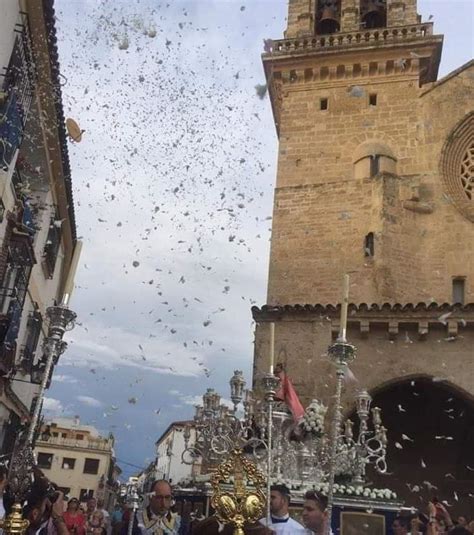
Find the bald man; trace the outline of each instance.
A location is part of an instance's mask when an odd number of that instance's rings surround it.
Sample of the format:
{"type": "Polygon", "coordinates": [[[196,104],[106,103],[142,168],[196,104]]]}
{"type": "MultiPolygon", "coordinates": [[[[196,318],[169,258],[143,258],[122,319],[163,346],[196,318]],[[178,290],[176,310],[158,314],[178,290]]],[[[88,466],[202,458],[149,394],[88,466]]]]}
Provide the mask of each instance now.
{"type": "Polygon", "coordinates": [[[172,487],[166,480],[158,480],[153,483],[152,488],[153,493],[146,508],[138,512],[135,527],[138,528],[133,530],[134,535],[181,535],[181,517],[177,514],[170,511],[173,504],[172,487]]]}

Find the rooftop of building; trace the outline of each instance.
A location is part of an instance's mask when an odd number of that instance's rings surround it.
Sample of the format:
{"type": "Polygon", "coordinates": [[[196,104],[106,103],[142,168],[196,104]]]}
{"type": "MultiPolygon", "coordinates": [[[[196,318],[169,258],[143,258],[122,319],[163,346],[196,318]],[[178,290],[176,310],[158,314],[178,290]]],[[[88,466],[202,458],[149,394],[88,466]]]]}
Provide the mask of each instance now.
{"type": "Polygon", "coordinates": [[[97,429],[93,426],[81,424],[79,418],[55,418],[44,423],[37,441],[37,447],[54,447],[62,449],[93,450],[111,454],[114,458],[114,437],[111,433],[105,436],[101,435],[97,429]]]}
{"type": "Polygon", "coordinates": [[[159,438],[156,440],[155,445],[159,445],[166,437],[169,433],[169,432],[178,427],[189,426],[194,427],[195,423],[194,420],[185,420],[183,421],[179,421],[171,422],[159,438]]]}
{"type": "Polygon", "coordinates": [[[57,428],[67,430],[80,431],[89,434],[90,437],[95,438],[101,438],[99,431],[93,426],[80,423],[80,419],[76,417],[77,418],[69,418],[64,417],[60,418],[55,418],[45,423],[46,426],[50,426],[52,428],[57,428]]]}

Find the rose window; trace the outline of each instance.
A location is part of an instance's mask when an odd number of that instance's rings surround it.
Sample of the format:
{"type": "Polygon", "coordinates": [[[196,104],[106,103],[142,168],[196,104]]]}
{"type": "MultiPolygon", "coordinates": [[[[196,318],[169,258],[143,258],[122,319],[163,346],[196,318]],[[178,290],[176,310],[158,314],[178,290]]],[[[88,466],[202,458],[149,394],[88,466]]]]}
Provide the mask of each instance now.
{"type": "Polygon", "coordinates": [[[462,186],[467,196],[470,200],[473,200],[474,194],[474,143],[468,149],[465,155],[462,160],[461,167],[461,180],[462,186]]]}
{"type": "Polygon", "coordinates": [[[444,146],[441,153],[440,166],[441,177],[446,194],[461,214],[469,220],[474,222],[474,112],[471,112],[460,121],[448,135],[444,146]]]}

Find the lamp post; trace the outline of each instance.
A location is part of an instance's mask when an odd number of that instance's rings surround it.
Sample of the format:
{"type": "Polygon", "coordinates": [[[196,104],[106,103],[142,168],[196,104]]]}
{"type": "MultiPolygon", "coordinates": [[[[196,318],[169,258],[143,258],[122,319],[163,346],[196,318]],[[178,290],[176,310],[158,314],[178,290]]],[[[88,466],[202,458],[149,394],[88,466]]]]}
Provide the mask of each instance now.
{"type": "Polygon", "coordinates": [[[43,348],[46,359],[41,383],[32,417],[25,437],[18,438],[10,463],[8,479],[10,489],[16,503],[22,503],[30,487],[33,468],[35,464],[33,452],[34,438],[40,419],[44,397],[54,364],[58,362],[60,356],[66,349],[67,343],[62,340],[65,332],[73,328],[76,314],[64,305],[48,307],[46,314],[49,320],[48,335],[43,342],[43,348]]]}
{"type": "Polygon", "coordinates": [[[49,320],[48,336],[43,340],[43,349],[46,357],[46,361],[37,401],[30,424],[27,437],[27,443],[32,445],[34,436],[41,412],[44,397],[53,367],[67,348],[67,344],[63,339],[64,333],[72,329],[76,318],[76,314],[64,305],[48,307],[46,314],[49,320]]]}
{"type": "Polygon", "coordinates": [[[246,383],[243,377],[243,372],[239,370],[235,370],[233,376],[230,380],[231,394],[231,399],[233,403],[234,407],[234,412],[236,412],[238,405],[242,402],[243,398],[244,390],[246,383]]]}

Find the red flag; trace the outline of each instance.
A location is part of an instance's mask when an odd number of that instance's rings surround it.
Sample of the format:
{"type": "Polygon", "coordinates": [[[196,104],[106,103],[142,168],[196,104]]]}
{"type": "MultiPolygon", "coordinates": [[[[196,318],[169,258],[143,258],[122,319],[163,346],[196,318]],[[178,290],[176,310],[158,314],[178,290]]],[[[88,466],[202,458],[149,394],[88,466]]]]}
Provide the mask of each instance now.
{"type": "Polygon", "coordinates": [[[283,371],[276,371],[275,375],[279,377],[281,381],[281,385],[279,390],[275,393],[275,398],[285,402],[292,414],[295,422],[299,422],[304,415],[305,411],[293,386],[287,374],[283,371]]]}

